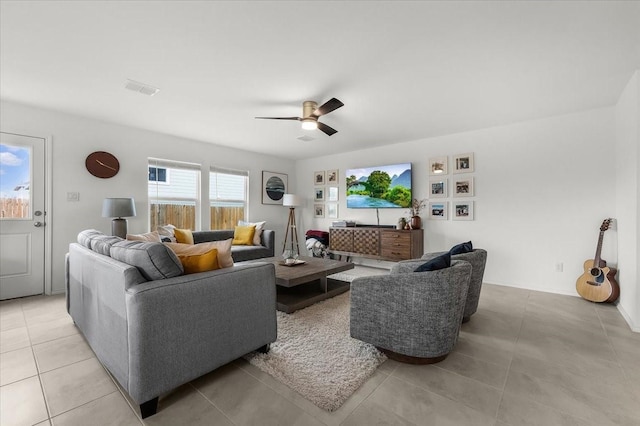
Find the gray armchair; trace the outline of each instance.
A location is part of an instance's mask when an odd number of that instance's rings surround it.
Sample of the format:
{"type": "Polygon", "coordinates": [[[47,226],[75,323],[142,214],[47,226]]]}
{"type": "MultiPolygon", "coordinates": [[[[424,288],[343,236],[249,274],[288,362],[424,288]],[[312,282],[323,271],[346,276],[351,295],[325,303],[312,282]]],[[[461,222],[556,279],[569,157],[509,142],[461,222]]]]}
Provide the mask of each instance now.
{"type": "Polygon", "coordinates": [[[415,268],[425,261],[418,260],[397,263],[388,275],[355,278],[351,284],[350,333],[352,337],[372,344],[393,359],[403,362],[427,364],[441,361],[445,358],[457,342],[472,269],[472,265],[465,261],[452,261],[451,267],[435,271],[425,272],[413,272],[415,268]]]}
{"type": "MultiPolygon", "coordinates": [[[[472,267],[471,279],[463,317],[463,323],[469,321],[472,314],[476,312],[479,301],[487,257],[487,252],[483,249],[474,249],[472,252],[454,255],[450,256],[452,260],[463,260],[471,263],[472,267]]],[[[424,261],[429,260],[446,252],[437,252],[423,255],[421,259],[424,261]]]]}

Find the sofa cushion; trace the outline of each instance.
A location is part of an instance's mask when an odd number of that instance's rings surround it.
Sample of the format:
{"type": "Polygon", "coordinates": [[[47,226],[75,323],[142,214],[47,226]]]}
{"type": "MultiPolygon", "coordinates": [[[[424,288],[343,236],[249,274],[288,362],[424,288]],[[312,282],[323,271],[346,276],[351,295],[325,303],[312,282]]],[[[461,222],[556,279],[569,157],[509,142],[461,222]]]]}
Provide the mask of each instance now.
{"type": "Polygon", "coordinates": [[[451,248],[449,252],[452,255],[467,253],[473,251],[472,241],[467,241],[469,242],[464,242],[456,245],[451,248]]]}
{"type": "Polygon", "coordinates": [[[152,232],[141,234],[126,234],[126,240],[137,241],[157,242],[161,242],[160,233],[159,235],[158,231],[154,231],[152,232]]]}
{"type": "Polygon", "coordinates": [[[262,245],[261,241],[261,237],[266,221],[254,222],[246,222],[242,220],[238,221],[238,226],[250,226],[254,225],[255,227],[255,232],[253,238],[253,245],[257,246],[262,245]]]}
{"type": "Polygon", "coordinates": [[[91,240],[97,236],[103,236],[104,234],[100,231],[94,229],[82,230],[78,235],[77,238],[78,243],[86,247],[87,248],[91,249],[91,240]]]}
{"type": "Polygon", "coordinates": [[[175,226],[170,224],[163,226],[159,226],[158,225],[157,230],[162,240],[168,239],[171,242],[178,242],[176,241],[175,232],[175,226]]]}
{"type": "Polygon", "coordinates": [[[234,232],[233,245],[253,245],[253,237],[255,233],[255,224],[250,226],[235,226],[234,232]]]}
{"type": "Polygon", "coordinates": [[[119,237],[115,236],[99,235],[95,235],[91,240],[91,249],[95,252],[103,255],[110,256],[110,247],[114,244],[124,240],[119,237]]]}
{"type": "Polygon", "coordinates": [[[434,271],[447,268],[451,266],[451,254],[448,252],[441,255],[435,257],[424,263],[414,270],[414,272],[419,272],[434,271]]]}
{"type": "MultiPolygon", "coordinates": [[[[195,247],[201,246],[200,250],[213,249],[217,249],[217,261],[220,268],[232,267],[234,263],[231,253],[232,238],[226,240],[206,242],[195,244],[195,247]]],[[[190,247],[194,247],[193,245],[178,243],[164,243],[169,247],[179,256],[181,252],[186,250],[190,247]]]]}
{"type": "Polygon", "coordinates": [[[172,245],[168,246],[174,251],[182,264],[185,274],[189,274],[203,272],[218,269],[220,269],[218,259],[218,249],[207,244],[201,244],[193,245],[177,243],[167,243],[172,245]]]}
{"type": "Polygon", "coordinates": [[[175,228],[174,231],[176,242],[180,243],[189,244],[194,244],[194,240],[192,231],[189,229],[181,229],[175,228]]]}
{"type": "Polygon", "coordinates": [[[183,274],[184,270],[180,261],[173,251],[162,243],[154,242],[132,241],[125,240],[112,245],[110,252],[112,258],[136,267],[147,280],[157,280],[179,276],[183,274]]]}

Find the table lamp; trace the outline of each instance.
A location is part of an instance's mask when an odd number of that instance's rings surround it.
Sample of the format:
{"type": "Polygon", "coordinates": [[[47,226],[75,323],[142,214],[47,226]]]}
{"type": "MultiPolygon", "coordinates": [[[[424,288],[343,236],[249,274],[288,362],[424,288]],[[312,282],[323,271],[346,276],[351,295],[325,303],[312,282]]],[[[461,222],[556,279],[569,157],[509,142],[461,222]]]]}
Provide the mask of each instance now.
{"type": "Polygon", "coordinates": [[[103,202],[102,217],[113,217],[111,228],[111,232],[113,236],[117,236],[122,238],[126,238],[128,222],[124,217],[135,217],[136,215],[135,203],[133,198],[105,198],[103,202]]]}

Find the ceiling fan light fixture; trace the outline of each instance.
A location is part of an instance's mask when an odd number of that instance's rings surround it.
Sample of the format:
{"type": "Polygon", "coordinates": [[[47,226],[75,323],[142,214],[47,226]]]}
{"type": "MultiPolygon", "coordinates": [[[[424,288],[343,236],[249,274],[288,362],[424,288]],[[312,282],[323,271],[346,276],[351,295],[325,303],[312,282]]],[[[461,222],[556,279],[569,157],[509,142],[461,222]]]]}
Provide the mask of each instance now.
{"type": "Polygon", "coordinates": [[[317,120],[306,118],[301,120],[302,122],[301,127],[302,125],[302,129],[307,130],[314,130],[318,128],[317,120]]]}

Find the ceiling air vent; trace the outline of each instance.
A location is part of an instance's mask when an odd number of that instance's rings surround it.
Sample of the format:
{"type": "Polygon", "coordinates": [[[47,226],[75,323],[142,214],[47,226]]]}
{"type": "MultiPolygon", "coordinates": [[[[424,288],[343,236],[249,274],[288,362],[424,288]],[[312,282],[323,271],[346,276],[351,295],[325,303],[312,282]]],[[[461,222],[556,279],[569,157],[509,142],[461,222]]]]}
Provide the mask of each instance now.
{"type": "Polygon", "coordinates": [[[145,95],[152,96],[159,92],[160,89],[153,86],[135,81],[129,79],[125,85],[125,88],[145,95]]]}
{"type": "Polygon", "coordinates": [[[297,138],[297,139],[305,142],[309,142],[314,140],[317,139],[310,136],[306,135],[302,136],[297,138]]]}

